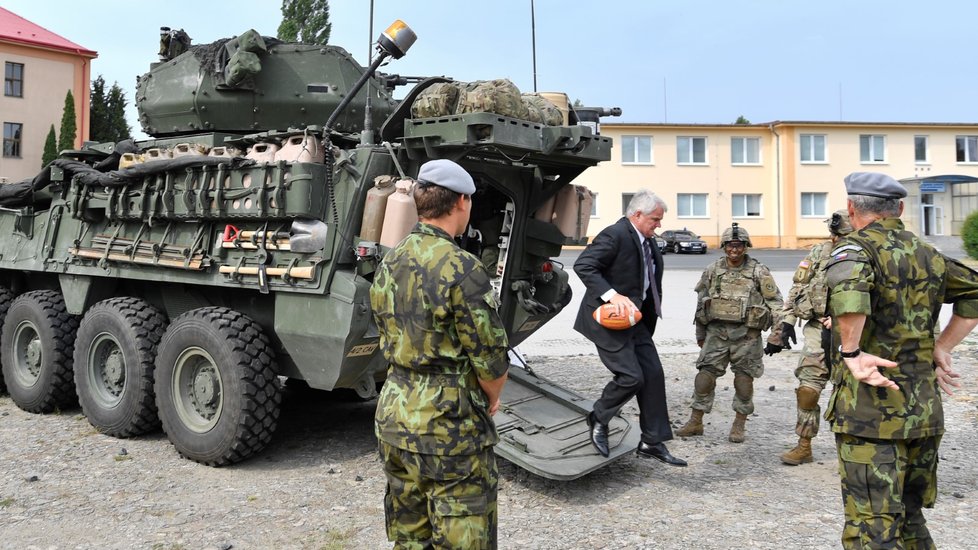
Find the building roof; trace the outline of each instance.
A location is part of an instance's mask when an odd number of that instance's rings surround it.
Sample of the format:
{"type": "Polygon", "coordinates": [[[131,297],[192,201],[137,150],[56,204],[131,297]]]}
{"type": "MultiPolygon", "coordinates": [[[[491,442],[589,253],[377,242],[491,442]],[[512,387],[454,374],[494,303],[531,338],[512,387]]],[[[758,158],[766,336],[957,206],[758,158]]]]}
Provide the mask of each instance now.
{"type": "Polygon", "coordinates": [[[91,58],[97,57],[97,52],[85,48],[23,18],[4,8],[0,7],[0,42],[14,43],[26,46],[69,53],[91,58]]]}

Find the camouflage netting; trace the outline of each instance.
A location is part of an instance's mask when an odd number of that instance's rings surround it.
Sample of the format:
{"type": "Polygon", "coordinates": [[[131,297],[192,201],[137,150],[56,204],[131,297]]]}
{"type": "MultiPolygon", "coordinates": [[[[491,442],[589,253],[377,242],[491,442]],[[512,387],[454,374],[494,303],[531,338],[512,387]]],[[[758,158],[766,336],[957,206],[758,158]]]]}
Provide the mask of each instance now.
{"type": "Polygon", "coordinates": [[[420,93],[412,105],[411,112],[413,118],[425,118],[477,112],[487,112],[554,126],[563,124],[563,116],[560,110],[551,102],[538,94],[522,93],[509,79],[496,79],[487,81],[438,83],[432,85],[420,93]]]}

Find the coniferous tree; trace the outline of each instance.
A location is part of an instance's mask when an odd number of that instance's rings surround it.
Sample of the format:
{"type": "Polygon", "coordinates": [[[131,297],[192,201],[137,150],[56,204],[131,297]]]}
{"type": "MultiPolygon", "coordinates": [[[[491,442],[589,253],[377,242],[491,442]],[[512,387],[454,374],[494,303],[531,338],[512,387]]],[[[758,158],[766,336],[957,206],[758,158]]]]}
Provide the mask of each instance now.
{"type": "Polygon", "coordinates": [[[110,89],[106,100],[108,120],[107,125],[107,141],[117,142],[131,138],[131,128],[126,119],[125,109],[127,104],[124,92],[118,84],[114,83],[110,89]]]}
{"type": "Polygon", "coordinates": [[[108,119],[104,78],[100,75],[92,81],[90,103],[90,139],[97,142],[108,141],[105,137],[108,133],[107,127],[108,119]]]}
{"type": "Polygon", "coordinates": [[[73,95],[70,88],[66,95],[64,108],[58,140],[58,151],[69,150],[75,148],[75,140],[77,132],[75,105],[73,95]]]}
{"type": "Polygon", "coordinates": [[[52,124],[46,139],[42,155],[42,168],[48,165],[53,160],[58,157],[59,153],[57,146],[57,140],[54,125],[52,124]]]}
{"type": "Polygon", "coordinates": [[[328,43],[332,25],[329,21],[329,7],[328,0],[283,0],[281,9],[283,18],[278,30],[278,38],[285,41],[324,45],[328,43]]]}

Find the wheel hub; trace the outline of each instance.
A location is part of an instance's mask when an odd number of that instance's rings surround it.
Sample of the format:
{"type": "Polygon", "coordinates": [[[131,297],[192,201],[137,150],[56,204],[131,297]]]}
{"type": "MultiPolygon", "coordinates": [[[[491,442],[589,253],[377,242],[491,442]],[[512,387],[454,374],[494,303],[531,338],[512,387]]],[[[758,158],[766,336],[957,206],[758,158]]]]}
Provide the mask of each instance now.
{"type": "Polygon", "coordinates": [[[213,408],[216,403],[219,394],[216,373],[212,367],[206,367],[198,370],[194,378],[192,390],[193,394],[193,401],[198,405],[197,410],[204,416],[208,418],[214,414],[213,408]]]}
{"type": "Polygon", "coordinates": [[[105,361],[104,370],[104,379],[107,387],[118,387],[122,385],[124,381],[124,363],[120,350],[114,349],[108,356],[105,361]]]}
{"type": "Polygon", "coordinates": [[[37,374],[40,368],[42,356],[42,348],[40,338],[36,335],[27,343],[25,356],[27,369],[33,374],[37,374]]]}

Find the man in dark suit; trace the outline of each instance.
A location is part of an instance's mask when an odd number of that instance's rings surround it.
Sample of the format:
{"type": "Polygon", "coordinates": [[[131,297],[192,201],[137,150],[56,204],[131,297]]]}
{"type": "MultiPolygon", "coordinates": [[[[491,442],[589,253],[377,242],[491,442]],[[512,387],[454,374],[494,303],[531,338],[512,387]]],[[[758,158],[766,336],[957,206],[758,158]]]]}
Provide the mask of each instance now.
{"type": "Polygon", "coordinates": [[[580,255],[573,268],[587,288],[574,327],[596,345],[599,357],[614,376],[604,389],[588,418],[592,443],[602,456],[609,456],[608,424],[626,402],[636,395],[640,412],[641,441],[637,450],[638,457],[657,459],[670,465],[686,466],[686,462],[671,455],[663,443],[673,438],[668,416],[663,369],[652,338],[657,320],[661,315],[662,256],[655,242],[654,231],[659,227],[667,207],[660,197],[643,188],[637,192],[626,209],[626,216],[600,232],[580,255]],[[622,330],[609,330],[593,319],[593,311],[605,303],[614,304],[617,315],[625,315],[637,309],[641,311],[642,320],[633,327],[622,330]]]}

